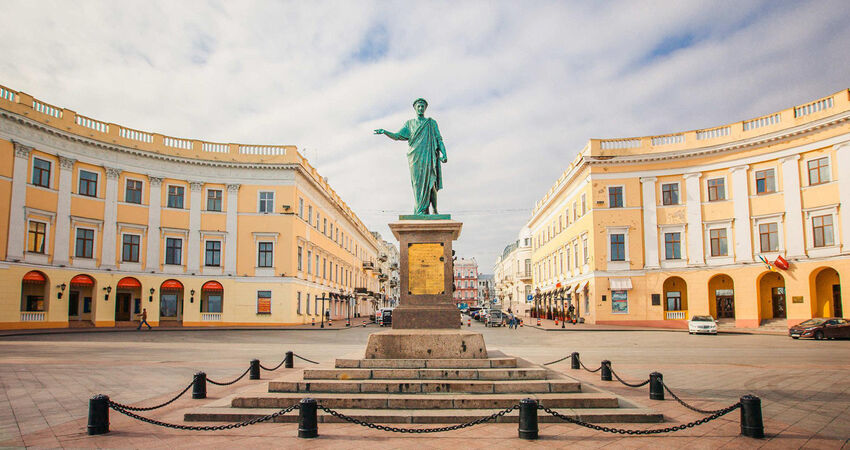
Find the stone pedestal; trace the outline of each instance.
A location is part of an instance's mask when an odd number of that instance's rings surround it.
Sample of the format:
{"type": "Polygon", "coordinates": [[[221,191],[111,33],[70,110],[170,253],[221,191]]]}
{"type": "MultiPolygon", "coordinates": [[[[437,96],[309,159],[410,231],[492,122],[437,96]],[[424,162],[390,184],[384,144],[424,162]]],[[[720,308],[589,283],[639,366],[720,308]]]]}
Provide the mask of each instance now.
{"type": "Polygon", "coordinates": [[[422,330],[418,329],[406,330],[393,330],[370,334],[365,353],[365,359],[486,359],[488,356],[482,333],[459,330],[422,330]]]}

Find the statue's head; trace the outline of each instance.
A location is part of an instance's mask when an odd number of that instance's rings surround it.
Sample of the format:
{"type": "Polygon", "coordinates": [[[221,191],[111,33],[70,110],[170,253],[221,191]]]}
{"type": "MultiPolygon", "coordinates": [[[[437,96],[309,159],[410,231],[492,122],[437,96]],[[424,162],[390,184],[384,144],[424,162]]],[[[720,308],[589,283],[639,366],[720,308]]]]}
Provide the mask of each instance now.
{"type": "Polygon", "coordinates": [[[413,103],[414,110],[416,111],[418,115],[422,116],[427,108],[428,104],[426,100],[423,98],[417,98],[413,103]]]}

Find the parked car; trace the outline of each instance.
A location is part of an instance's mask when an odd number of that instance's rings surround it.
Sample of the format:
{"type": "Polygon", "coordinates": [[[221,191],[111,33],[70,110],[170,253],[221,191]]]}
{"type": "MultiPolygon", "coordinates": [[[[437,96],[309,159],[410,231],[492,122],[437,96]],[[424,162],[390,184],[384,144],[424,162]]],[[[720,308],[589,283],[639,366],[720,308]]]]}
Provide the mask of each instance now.
{"type": "Polygon", "coordinates": [[[850,338],[850,322],[845,319],[832,317],[834,318],[815,318],[807,320],[789,329],[789,335],[794,339],[798,339],[802,337],[813,338],[819,340],[823,339],[846,338],[850,338]]]}
{"type": "Polygon", "coordinates": [[[465,312],[468,316],[473,317],[475,314],[476,313],[482,309],[479,307],[469,307],[465,312]]]}
{"type": "Polygon", "coordinates": [[[495,327],[493,326],[502,326],[505,319],[505,315],[502,311],[498,310],[491,310],[488,315],[485,326],[495,327]]]}
{"type": "Polygon", "coordinates": [[[697,316],[693,316],[688,322],[688,328],[689,334],[717,334],[717,324],[714,318],[709,315],[699,315],[697,316]]]}
{"type": "Polygon", "coordinates": [[[386,326],[392,326],[392,314],[393,308],[385,308],[381,310],[381,319],[378,324],[383,327],[386,326]]]}

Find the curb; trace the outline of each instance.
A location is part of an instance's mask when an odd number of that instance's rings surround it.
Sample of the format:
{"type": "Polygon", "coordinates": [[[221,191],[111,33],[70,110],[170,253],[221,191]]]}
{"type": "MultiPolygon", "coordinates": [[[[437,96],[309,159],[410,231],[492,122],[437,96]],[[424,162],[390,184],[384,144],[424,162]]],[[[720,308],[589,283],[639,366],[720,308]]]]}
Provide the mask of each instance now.
{"type": "Polygon", "coordinates": [[[8,337],[38,335],[65,334],[106,333],[135,333],[158,332],[201,331],[338,331],[370,327],[374,323],[367,323],[366,326],[360,325],[336,327],[329,327],[321,328],[318,326],[306,328],[302,326],[294,327],[178,327],[161,328],[155,327],[149,330],[138,330],[133,327],[128,327],[116,328],[112,327],[94,328],[69,328],[47,329],[9,330],[0,331],[0,338],[8,337]]]}

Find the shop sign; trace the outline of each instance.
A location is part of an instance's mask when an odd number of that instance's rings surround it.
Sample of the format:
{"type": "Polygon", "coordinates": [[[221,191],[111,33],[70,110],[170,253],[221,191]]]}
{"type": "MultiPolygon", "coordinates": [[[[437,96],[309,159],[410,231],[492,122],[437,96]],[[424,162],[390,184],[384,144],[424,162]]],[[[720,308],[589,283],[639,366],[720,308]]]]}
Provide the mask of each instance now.
{"type": "Polygon", "coordinates": [[[620,291],[612,291],[611,295],[612,305],[612,313],[617,314],[628,314],[628,308],[627,291],[622,290],[620,291]]]}

